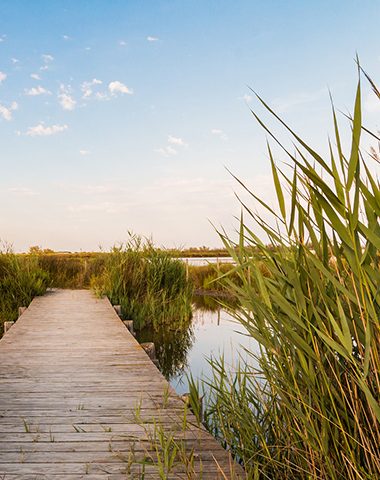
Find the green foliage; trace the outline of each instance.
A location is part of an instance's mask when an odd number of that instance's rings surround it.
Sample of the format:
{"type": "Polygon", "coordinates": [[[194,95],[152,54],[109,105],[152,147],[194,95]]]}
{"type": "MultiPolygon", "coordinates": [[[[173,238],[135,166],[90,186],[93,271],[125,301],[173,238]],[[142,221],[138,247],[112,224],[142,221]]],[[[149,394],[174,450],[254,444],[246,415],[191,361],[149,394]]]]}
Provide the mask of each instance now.
{"type": "Polygon", "coordinates": [[[39,265],[44,271],[48,272],[50,280],[50,286],[56,288],[70,288],[74,289],[89,288],[92,277],[101,274],[104,268],[106,253],[76,253],[72,254],[62,253],[51,253],[44,251],[35,251],[39,265]]]}
{"type": "Polygon", "coordinates": [[[49,279],[47,273],[39,268],[37,258],[33,256],[24,256],[16,255],[10,250],[0,251],[0,328],[2,332],[4,321],[16,321],[18,314],[18,307],[23,306],[28,306],[34,296],[41,295],[46,291],[49,279]]]}
{"type": "Polygon", "coordinates": [[[91,286],[98,295],[107,295],[112,303],[121,305],[124,317],[133,319],[135,328],[140,329],[149,324],[156,328],[163,324],[171,322],[180,327],[183,322],[187,322],[191,315],[191,303],[192,289],[186,277],[186,269],[184,263],[171,257],[167,252],[154,248],[153,244],[148,240],[144,242],[140,237],[132,236],[126,244],[119,247],[114,247],[111,253],[107,255],[104,271],[100,276],[93,278],[91,286]]]}
{"type": "MultiPolygon", "coordinates": [[[[241,460],[252,477],[278,479],[372,479],[380,476],[380,330],[379,261],[380,239],[380,188],[359,148],[361,132],[361,89],[359,81],[351,127],[351,143],[348,156],[344,154],[337,119],[333,108],[335,147],[330,143],[330,158],[326,161],[300,138],[259,98],[266,109],[292,136],[295,143],[295,155],[283,148],[293,167],[289,176],[275,165],[270,145],[268,146],[279,213],[253,194],[244,183],[239,182],[266,210],[265,216],[260,216],[244,203],[239,238],[236,242],[221,233],[224,245],[236,262],[234,274],[239,276],[240,285],[231,279],[228,283],[237,296],[241,305],[237,317],[251,336],[260,342],[259,373],[248,365],[242,365],[234,377],[227,374],[222,362],[213,362],[214,370],[208,414],[208,424],[232,452],[241,460]],[[268,240],[262,242],[259,230],[268,240]]],[[[252,112],[264,129],[282,146],[258,116],[252,112]]]]}
{"type": "MultiPolygon", "coordinates": [[[[223,281],[222,276],[230,273],[233,268],[233,265],[229,263],[219,263],[209,264],[200,266],[194,265],[188,265],[189,277],[191,279],[195,289],[201,292],[204,291],[213,291],[221,293],[222,292],[226,293],[229,291],[223,281]]],[[[238,281],[238,276],[235,275],[235,280],[238,281]]]]}

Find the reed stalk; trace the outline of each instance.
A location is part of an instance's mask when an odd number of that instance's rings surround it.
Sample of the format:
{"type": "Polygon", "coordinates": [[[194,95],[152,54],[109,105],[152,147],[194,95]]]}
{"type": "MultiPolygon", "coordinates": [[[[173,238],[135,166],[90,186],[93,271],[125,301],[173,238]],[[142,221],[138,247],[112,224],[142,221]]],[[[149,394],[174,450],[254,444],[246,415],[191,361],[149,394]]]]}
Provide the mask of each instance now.
{"type": "Polygon", "coordinates": [[[236,263],[233,273],[239,277],[239,283],[227,277],[226,284],[237,295],[240,306],[235,316],[260,344],[259,369],[254,369],[249,362],[242,365],[232,376],[222,361],[212,360],[214,376],[209,383],[210,397],[206,414],[209,427],[243,464],[253,478],[274,479],[380,479],[380,297],[379,293],[380,275],[379,259],[380,243],[380,185],[372,170],[370,159],[360,148],[362,134],[368,132],[362,124],[361,85],[359,78],[353,114],[350,119],[351,141],[345,153],[334,105],[332,111],[334,138],[329,144],[329,159],[324,158],[299,137],[259,96],[257,100],[291,137],[295,146],[294,154],[287,149],[253,110],[253,115],[274,143],[281,147],[290,165],[290,172],[275,165],[272,145],[268,141],[268,152],[278,204],[276,211],[240,180],[236,179],[253,201],[266,211],[264,216],[256,213],[252,205],[241,201],[242,211],[238,239],[234,240],[223,232],[219,234],[225,247],[236,263]]]}

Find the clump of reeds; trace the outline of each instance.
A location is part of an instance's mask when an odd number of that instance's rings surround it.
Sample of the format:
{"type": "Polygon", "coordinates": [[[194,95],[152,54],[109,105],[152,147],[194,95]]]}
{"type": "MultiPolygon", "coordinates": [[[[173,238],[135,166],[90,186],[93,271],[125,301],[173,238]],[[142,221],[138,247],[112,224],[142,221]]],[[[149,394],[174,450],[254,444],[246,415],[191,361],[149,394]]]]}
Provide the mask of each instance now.
{"type": "MultiPolygon", "coordinates": [[[[199,265],[189,265],[188,269],[189,275],[195,289],[200,293],[204,291],[226,292],[226,286],[220,277],[228,273],[232,274],[233,265],[229,263],[209,263],[211,264],[198,266],[199,265]]],[[[237,275],[234,279],[238,280],[237,275]]]]}
{"type": "Polygon", "coordinates": [[[371,479],[380,477],[380,297],[379,293],[380,275],[379,257],[380,245],[380,187],[360,149],[360,139],[364,129],[361,117],[361,89],[359,81],[351,124],[351,143],[348,153],[344,152],[340,130],[333,107],[334,141],[330,143],[330,155],[326,160],[303,141],[258,97],[266,109],[292,136],[296,146],[294,154],[285,149],[256,114],[252,113],[267,132],[284,150],[292,166],[290,176],[275,165],[270,145],[268,150],[279,207],[277,212],[240,182],[243,187],[266,211],[265,220],[244,203],[238,242],[221,233],[225,246],[236,263],[234,274],[239,276],[240,286],[231,280],[229,284],[242,304],[236,316],[261,347],[258,372],[248,363],[242,364],[235,375],[229,375],[223,362],[213,361],[214,377],[209,383],[210,399],[207,415],[209,427],[244,465],[251,478],[275,479],[371,479]]]}
{"type": "Polygon", "coordinates": [[[150,324],[157,329],[159,325],[175,322],[179,327],[182,322],[186,322],[191,315],[191,305],[192,289],[186,275],[186,267],[182,261],[174,259],[165,251],[155,248],[151,241],[147,240],[143,241],[140,236],[132,236],[126,244],[115,248],[107,255],[103,274],[92,279],[92,287],[98,294],[107,295],[112,303],[121,305],[123,314],[127,318],[134,319],[134,327],[138,329],[150,324]]]}
{"type": "Polygon", "coordinates": [[[41,269],[38,264],[38,260],[34,256],[26,257],[14,254],[11,249],[7,248],[4,250],[0,251],[0,331],[2,332],[4,322],[17,320],[19,306],[28,306],[34,296],[41,295],[45,292],[48,285],[49,279],[48,274],[41,269]]]}
{"type": "Polygon", "coordinates": [[[43,252],[36,252],[35,256],[37,257],[39,266],[49,274],[50,282],[50,286],[56,288],[70,288],[77,289],[90,287],[91,278],[101,274],[104,268],[106,253],[99,252],[95,253],[76,253],[72,254],[60,253],[47,253],[43,252]]]}

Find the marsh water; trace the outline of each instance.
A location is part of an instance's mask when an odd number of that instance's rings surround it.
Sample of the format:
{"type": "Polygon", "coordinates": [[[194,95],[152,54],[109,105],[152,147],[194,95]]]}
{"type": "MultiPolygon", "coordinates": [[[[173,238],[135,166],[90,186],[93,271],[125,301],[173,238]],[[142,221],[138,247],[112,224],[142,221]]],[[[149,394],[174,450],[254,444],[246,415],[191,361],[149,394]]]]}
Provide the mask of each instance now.
{"type": "Polygon", "coordinates": [[[251,337],[247,336],[244,327],[237,322],[230,313],[223,309],[215,299],[205,296],[195,296],[193,306],[193,314],[190,320],[174,327],[166,326],[159,331],[147,328],[137,333],[138,341],[143,342],[154,341],[156,348],[156,353],[160,370],[179,394],[189,391],[187,379],[187,375],[191,373],[194,379],[206,379],[210,377],[211,369],[208,361],[210,357],[218,358],[223,354],[225,363],[232,371],[236,365],[240,355],[247,357],[246,349],[250,351],[258,352],[257,344],[251,337]]]}

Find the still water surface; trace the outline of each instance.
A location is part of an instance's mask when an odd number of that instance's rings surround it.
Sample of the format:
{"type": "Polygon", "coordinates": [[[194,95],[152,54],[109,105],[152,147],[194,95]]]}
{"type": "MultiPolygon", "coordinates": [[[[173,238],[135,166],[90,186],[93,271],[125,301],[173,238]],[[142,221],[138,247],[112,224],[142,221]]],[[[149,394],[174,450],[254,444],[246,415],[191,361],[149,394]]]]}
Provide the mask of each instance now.
{"type": "Polygon", "coordinates": [[[176,391],[181,394],[189,391],[187,379],[187,374],[191,373],[194,379],[208,379],[211,374],[211,368],[207,360],[211,357],[218,358],[223,354],[225,362],[232,370],[240,355],[246,358],[247,354],[244,349],[258,353],[257,343],[250,337],[246,335],[246,331],[227,311],[216,307],[215,302],[206,298],[207,308],[203,299],[202,306],[194,304],[193,311],[193,316],[190,322],[175,330],[165,327],[162,331],[156,332],[147,328],[136,335],[139,342],[154,341],[156,348],[156,352],[160,369],[176,391]]]}

